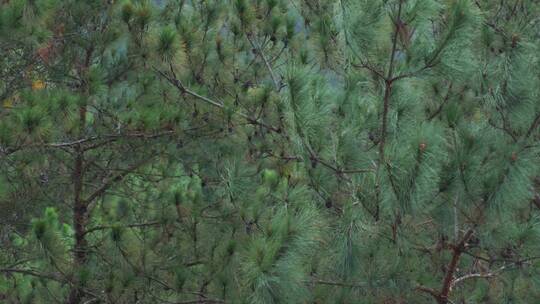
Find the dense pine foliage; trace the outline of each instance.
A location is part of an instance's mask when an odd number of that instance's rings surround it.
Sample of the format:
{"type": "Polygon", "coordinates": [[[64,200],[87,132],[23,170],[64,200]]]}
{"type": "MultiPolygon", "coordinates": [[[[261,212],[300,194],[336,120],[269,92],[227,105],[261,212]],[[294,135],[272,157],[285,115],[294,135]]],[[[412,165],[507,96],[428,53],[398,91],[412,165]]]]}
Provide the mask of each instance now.
{"type": "Polygon", "coordinates": [[[420,303],[540,303],[540,154],[540,3],[534,0],[117,0],[3,0],[0,5],[0,303],[420,303]]]}

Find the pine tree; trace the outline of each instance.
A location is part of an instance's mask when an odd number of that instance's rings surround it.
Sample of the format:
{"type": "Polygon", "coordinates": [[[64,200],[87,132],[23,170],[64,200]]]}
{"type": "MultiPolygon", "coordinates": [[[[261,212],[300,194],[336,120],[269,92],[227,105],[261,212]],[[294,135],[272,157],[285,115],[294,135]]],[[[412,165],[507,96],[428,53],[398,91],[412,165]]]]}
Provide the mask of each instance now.
{"type": "Polygon", "coordinates": [[[540,167],[538,144],[540,137],[538,2],[530,0],[500,1],[478,0],[267,0],[195,1],[141,0],[108,1],[11,0],[0,3],[0,203],[1,209],[0,300],[9,303],[534,303],[539,299],[540,167]]]}

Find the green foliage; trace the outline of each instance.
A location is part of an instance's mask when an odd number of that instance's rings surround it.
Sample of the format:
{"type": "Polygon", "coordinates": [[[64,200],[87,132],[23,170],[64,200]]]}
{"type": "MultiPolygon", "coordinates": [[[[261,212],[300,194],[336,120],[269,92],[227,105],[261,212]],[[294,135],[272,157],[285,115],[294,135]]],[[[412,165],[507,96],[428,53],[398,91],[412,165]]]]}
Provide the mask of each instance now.
{"type": "Polygon", "coordinates": [[[13,0],[0,3],[0,303],[407,303],[535,303],[540,296],[539,249],[540,226],[540,125],[538,37],[540,6],[536,1],[447,0],[187,1],[153,0],[93,1],[13,0]]]}

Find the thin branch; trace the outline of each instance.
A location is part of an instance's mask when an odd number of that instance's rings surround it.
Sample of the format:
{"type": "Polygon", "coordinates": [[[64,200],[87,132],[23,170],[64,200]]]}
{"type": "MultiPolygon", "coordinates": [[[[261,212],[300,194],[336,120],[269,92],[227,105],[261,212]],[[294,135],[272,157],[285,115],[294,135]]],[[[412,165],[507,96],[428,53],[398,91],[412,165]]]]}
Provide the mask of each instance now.
{"type": "Polygon", "coordinates": [[[339,286],[344,287],[361,288],[364,286],[361,284],[357,284],[338,282],[322,280],[313,280],[315,281],[311,281],[311,283],[323,285],[339,286]]]}
{"type": "Polygon", "coordinates": [[[86,230],[84,234],[87,234],[102,230],[111,229],[116,227],[125,228],[139,228],[155,226],[162,224],[158,221],[154,221],[154,222],[143,223],[129,224],[130,225],[116,226],[111,225],[105,226],[97,226],[86,230]]]}
{"type": "Polygon", "coordinates": [[[390,61],[386,79],[392,79],[393,72],[395,60],[395,56],[397,49],[397,43],[399,31],[398,24],[398,22],[400,22],[401,17],[403,0],[399,0],[398,11],[398,13],[395,22],[395,27],[394,34],[392,40],[392,48],[390,56],[390,61]]]}
{"type": "Polygon", "coordinates": [[[361,63],[359,64],[353,64],[351,65],[357,68],[363,68],[369,70],[381,79],[385,81],[387,80],[385,76],[379,71],[374,67],[366,63],[361,60],[361,63]]]}
{"type": "MultiPolygon", "coordinates": [[[[516,136],[513,131],[509,128],[507,119],[505,116],[501,107],[497,106],[496,109],[499,114],[501,117],[502,123],[503,123],[501,128],[498,128],[499,129],[503,130],[506,133],[512,138],[514,142],[517,142],[518,140],[516,136]]],[[[492,122],[491,121],[487,121],[494,127],[497,128],[492,122]]]]}
{"type": "Polygon", "coordinates": [[[362,173],[374,172],[374,169],[341,169],[340,172],[345,174],[349,174],[362,173]]]}
{"type": "MultiPolygon", "coordinates": [[[[222,109],[224,108],[224,103],[215,101],[207,97],[201,95],[185,87],[183,83],[175,77],[171,77],[165,73],[159,70],[160,69],[153,68],[156,72],[177,88],[182,94],[186,94],[190,95],[215,107],[222,109]]],[[[241,112],[234,112],[238,115],[247,120],[248,123],[261,126],[267,129],[276,133],[281,133],[282,131],[281,129],[269,125],[261,121],[241,112]]]]}
{"type": "Polygon", "coordinates": [[[385,165],[385,169],[387,173],[392,190],[397,200],[400,200],[400,193],[393,175],[392,172],[391,164],[387,162],[385,165]]]}
{"type": "Polygon", "coordinates": [[[415,71],[399,75],[392,78],[388,81],[396,81],[405,78],[413,77],[427,69],[428,69],[434,66],[434,65],[431,61],[426,64],[426,65],[419,69],[415,71]]]}
{"type": "Polygon", "coordinates": [[[446,44],[449,40],[449,36],[447,35],[443,40],[440,45],[435,51],[432,57],[428,60],[427,61],[424,66],[415,71],[406,73],[396,76],[392,78],[389,77],[388,79],[393,82],[394,81],[399,80],[404,78],[413,77],[428,69],[433,67],[436,65],[436,61],[444,49],[446,44]]]}
{"type": "Polygon", "coordinates": [[[382,125],[379,146],[379,164],[382,164],[384,161],[384,151],[386,139],[388,114],[389,110],[390,97],[392,89],[393,80],[388,79],[392,79],[396,53],[397,49],[397,43],[399,31],[398,27],[398,23],[401,17],[403,0],[400,0],[399,3],[397,16],[395,21],[395,25],[394,34],[392,38],[392,49],[390,55],[390,61],[387,74],[385,85],[385,89],[383,101],[383,110],[382,125]]]}
{"type": "Polygon", "coordinates": [[[439,298],[439,295],[437,291],[431,288],[426,287],[421,285],[418,286],[417,285],[415,289],[429,294],[436,299],[439,298]]]}
{"type": "MultiPolygon", "coordinates": [[[[308,152],[310,152],[310,160],[316,163],[319,163],[325,167],[333,171],[337,174],[350,174],[365,173],[374,172],[374,169],[370,168],[366,169],[342,169],[337,166],[331,164],[317,156],[315,153],[308,149],[308,152]]],[[[276,158],[286,161],[295,161],[299,162],[304,160],[299,156],[280,156],[270,152],[269,153],[270,156],[276,158]]]]}
{"type": "MultiPolygon", "coordinates": [[[[346,28],[344,28],[344,36],[346,44],[350,49],[353,54],[360,62],[360,64],[354,64],[354,63],[351,65],[357,68],[364,68],[370,71],[380,78],[381,79],[387,82],[387,78],[383,75],[383,73],[379,71],[374,67],[369,64],[369,62],[365,62],[364,60],[353,47],[349,40],[348,34],[346,28]]],[[[342,0],[340,0],[340,5],[342,9],[342,13],[344,19],[345,18],[347,9],[346,8],[342,0]]]]}
{"type": "Polygon", "coordinates": [[[387,129],[387,124],[389,108],[390,96],[391,95],[392,83],[390,82],[386,82],[385,86],[385,90],[383,100],[383,111],[382,124],[379,145],[379,164],[383,163],[385,158],[384,151],[386,141],[387,129]]]}
{"type": "Polygon", "coordinates": [[[186,301],[176,302],[170,302],[168,303],[175,304],[187,304],[206,303],[225,303],[225,301],[220,299],[199,299],[197,300],[186,301]]]}
{"type": "Polygon", "coordinates": [[[5,274],[16,273],[37,277],[45,279],[47,279],[59,282],[64,282],[66,281],[61,278],[55,275],[51,274],[49,274],[39,273],[29,269],[6,268],[0,269],[0,273],[7,273],[5,274]]]}
{"type": "Polygon", "coordinates": [[[331,164],[320,158],[312,152],[310,159],[312,161],[319,163],[325,167],[333,171],[339,175],[345,174],[362,173],[372,172],[375,170],[371,169],[356,169],[344,170],[331,164]]]}
{"type": "Polygon", "coordinates": [[[453,204],[454,226],[454,237],[457,242],[459,231],[459,226],[457,206],[458,200],[458,196],[456,196],[456,197],[453,204]]]}
{"type": "MultiPolygon", "coordinates": [[[[0,147],[0,152],[5,155],[8,155],[21,150],[28,149],[51,148],[69,148],[76,147],[83,144],[98,141],[103,141],[89,146],[83,146],[83,151],[87,151],[96,148],[105,144],[119,139],[128,138],[132,138],[151,139],[175,134],[175,131],[169,130],[160,132],[154,133],[147,133],[139,132],[115,134],[109,134],[98,136],[93,136],[71,141],[45,143],[47,142],[33,143],[12,148],[6,147],[7,148],[0,147]]],[[[190,131],[189,129],[184,131],[190,131]]]]}
{"type": "MultiPolygon", "coordinates": [[[[494,272],[490,272],[486,273],[473,273],[465,275],[461,277],[457,278],[453,281],[451,285],[451,289],[452,289],[459,283],[468,279],[479,278],[489,278],[494,276],[497,274],[494,272]]],[[[503,269],[506,267],[502,267],[503,269]]]]}
{"type": "Polygon", "coordinates": [[[438,115],[440,114],[445,104],[448,102],[453,84],[451,81],[448,87],[447,92],[443,100],[439,106],[436,111],[435,111],[429,116],[427,120],[430,121],[438,115]]]}
{"type": "Polygon", "coordinates": [[[532,201],[532,202],[540,211],[540,194],[536,193],[533,198],[532,201]]]}
{"type": "Polygon", "coordinates": [[[280,86],[278,81],[269,62],[266,58],[264,54],[262,49],[250,38],[251,34],[247,32],[246,37],[248,41],[249,41],[253,48],[257,50],[257,54],[262,58],[274,84],[276,91],[280,92],[280,86]]]}
{"type": "Polygon", "coordinates": [[[39,147],[43,147],[41,146],[48,147],[58,147],[56,148],[63,147],[70,147],[75,146],[80,144],[98,139],[98,137],[97,136],[93,136],[95,137],[83,138],[78,140],[67,142],[48,143],[38,144],[34,146],[39,147]]]}
{"type": "Polygon", "coordinates": [[[496,129],[501,131],[506,134],[510,136],[514,142],[517,142],[517,138],[516,137],[510,130],[506,128],[504,121],[503,123],[503,127],[501,127],[497,125],[490,119],[487,120],[487,121],[489,125],[496,129]]]}
{"type": "Polygon", "coordinates": [[[99,147],[105,144],[121,139],[129,138],[152,139],[156,138],[175,134],[175,130],[167,130],[162,132],[152,133],[145,133],[139,132],[123,134],[114,134],[102,136],[95,139],[100,140],[104,140],[89,146],[85,146],[84,149],[86,151],[94,149],[99,147]]]}
{"type": "MultiPolygon", "coordinates": [[[[507,269],[509,268],[509,265],[500,266],[497,270],[488,272],[480,273],[471,273],[455,279],[452,284],[452,288],[456,285],[461,282],[469,279],[480,278],[490,278],[495,276],[507,269]]],[[[522,261],[518,261],[511,263],[515,265],[522,263],[522,261]]]]}
{"type": "Polygon", "coordinates": [[[535,129],[540,125],[540,113],[538,113],[533,122],[528,129],[526,134],[525,137],[526,138],[530,137],[535,129]]]}
{"type": "Polygon", "coordinates": [[[95,199],[101,195],[115,183],[120,181],[130,173],[137,169],[149,161],[152,158],[149,158],[142,161],[138,162],[121,172],[111,178],[103,183],[100,187],[91,194],[83,201],[88,204],[92,203],[95,199]]]}

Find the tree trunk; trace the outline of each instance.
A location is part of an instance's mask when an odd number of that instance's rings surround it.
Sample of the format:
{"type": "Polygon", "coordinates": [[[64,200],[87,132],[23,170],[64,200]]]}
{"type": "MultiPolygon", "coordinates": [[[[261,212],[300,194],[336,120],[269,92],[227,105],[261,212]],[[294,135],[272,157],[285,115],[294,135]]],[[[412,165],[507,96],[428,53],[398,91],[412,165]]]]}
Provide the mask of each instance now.
{"type": "MultiPolygon", "coordinates": [[[[73,172],[74,201],[73,202],[73,225],[75,233],[75,237],[73,249],[73,271],[72,284],[67,303],[70,304],[78,304],[82,302],[84,294],[84,282],[81,281],[81,271],[85,271],[85,269],[88,258],[87,242],[85,238],[87,221],[88,201],[83,198],[84,168],[84,148],[80,142],[75,148],[75,162],[73,172]]],[[[86,104],[79,106],[79,138],[83,140],[86,134],[85,129],[86,125],[87,111],[87,107],[86,104]]],[[[84,63],[83,61],[78,72],[81,79],[84,79],[83,74],[87,73],[91,60],[94,49],[94,46],[90,46],[86,51],[84,63]]],[[[80,90],[83,95],[88,96],[89,92],[87,82],[83,82],[80,90]]]]}
{"type": "MultiPolygon", "coordinates": [[[[84,267],[87,261],[87,242],[85,238],[87,215],[87,206],[86,201],[82,198],[84,169],[84,151],[80,144],[75,148],[76,152],[76,155],[73,174],[74,196],[73,209],[73,225],[75,233],[75,241],[73,249],[73,269],[74,273],[72,285],[67,303],[72,304],[76,304],[81,303],[83,296],[83,283],[80,279],[80,272],[84,267]]],[[[82,134],[84,131],[84,126],[86,118],[86,107],[82,106],[79,111],[81,132],[82,134]]]]}

